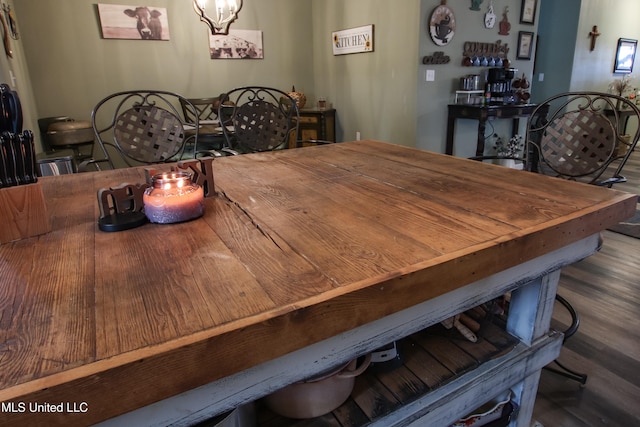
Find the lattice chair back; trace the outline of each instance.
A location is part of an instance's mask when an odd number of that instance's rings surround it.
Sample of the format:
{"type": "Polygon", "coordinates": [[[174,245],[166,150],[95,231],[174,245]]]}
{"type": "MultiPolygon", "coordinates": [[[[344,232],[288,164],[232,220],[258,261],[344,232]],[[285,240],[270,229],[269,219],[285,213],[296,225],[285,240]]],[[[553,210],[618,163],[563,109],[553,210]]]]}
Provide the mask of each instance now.
{"type": "MultiPolygon", "coordinates": [[[[153,164],[179,160],[185,155],[184,150],[187,138],[186,129],[194,130],[199,128],[199,120],[197,110],[188,100],[177,94],[165,91],[126,91],[113,94],[100,101],[94,108],[91,116],[93,128],[104,158],[93,159],[82,165],[85,171],[90,163],[100,170],[102,164],[107,164],[111,168],[144,164],[153,164]],[[188,120],[180,112],[181,108],[191,112],[188,120]],[[114,155],[122,160],[114,162],[114,155]]],[[[189,137],[197,144],[197,133],[189,137]]]]}
{"type": "Polygon", "coordinates": [[[541,103],[536,109],[550,108],[545,118],[534,110],[529,120],[527,134],[529,168],[550,175],[610,187],[614,184],[626,180],[621,174],[622,169],[633,151],[640,136],[640,127],[637,119],[640,118],[640,111],[632,101],[610,94],[594,92],[572,92],[557,95],[541,103]],[[631,134],[626,134],[627,120],[631,117],[636,117],[632,124],[635,128],[631,134]]]}
{"type": "MultiPolygon", "coordinates": [[[[209,97],[205,98],[188,98],[187,101],[195,108],[200,121],[212,121],[217,120],[219,97],[209,97]]],[[[181,102],[184,117],[188,120],[193,121],[194,119],[191,108],[186,102],[181,102]]]]}
{"type": "Polygon", "coordinates": [[[265,87],[241,87],[228,92],[224,97],[223,102],[233,105],[219,105],[219,117],[228,118],[229,126],[224,126],[223,131],[228,142],[232,148],[241,152],[254,152],[269,151],[287,147],[292,137],[297,138],[298,133],[299,111],[296,101],[286,93],[277,89],[265,87]]]}

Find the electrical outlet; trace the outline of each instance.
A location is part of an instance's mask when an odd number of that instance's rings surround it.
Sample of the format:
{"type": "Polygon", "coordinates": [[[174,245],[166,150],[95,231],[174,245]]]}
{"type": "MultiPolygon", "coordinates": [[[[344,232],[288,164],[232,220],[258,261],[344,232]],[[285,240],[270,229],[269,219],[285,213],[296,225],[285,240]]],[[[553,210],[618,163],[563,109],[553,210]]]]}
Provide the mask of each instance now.
{"type": "Polygon", "coordinates": [[[356,133],[356,141],[360,141],[361,139],[361,135],[359,131],[357,132],[356,133]]]}
{"type": "Polygon", "coordinates": [[[429,69],[427,70],[426,71],[426,81],[434,81],[435,79],[435,70],[429,69]]]}
{"type": "Polygon", "coordinates": [[[539,73],[538,76],[538,80],[539,82],[543,82],[544,80],[544,73],[539,73]]]}

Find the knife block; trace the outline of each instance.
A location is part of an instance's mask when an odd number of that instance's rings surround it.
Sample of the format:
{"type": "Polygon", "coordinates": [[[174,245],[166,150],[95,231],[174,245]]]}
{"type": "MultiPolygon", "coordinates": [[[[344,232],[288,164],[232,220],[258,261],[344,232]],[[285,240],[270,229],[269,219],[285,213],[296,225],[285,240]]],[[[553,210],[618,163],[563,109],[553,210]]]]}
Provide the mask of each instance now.
{"type": "Polygon", "coordinates": [[[2,244],[35,236],[49,232],[51,228],[43,193],[40,183],[36,183],[4,188],[0,188],[0,244],[2,244]]]}

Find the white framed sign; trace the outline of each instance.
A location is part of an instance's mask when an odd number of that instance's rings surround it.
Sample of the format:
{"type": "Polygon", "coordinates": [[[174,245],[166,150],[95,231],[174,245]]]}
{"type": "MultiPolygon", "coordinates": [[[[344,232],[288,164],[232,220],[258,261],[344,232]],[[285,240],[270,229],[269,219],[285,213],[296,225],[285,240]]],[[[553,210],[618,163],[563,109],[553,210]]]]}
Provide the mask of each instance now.
{"type": "Polygon", "coordinates": [[[373,52],[374,48],[374,26],[372,25],[365,26],[342,30],[336,31],[332,33],[332,37],[333,55],[339,55],[357,53],[373,52]]]}

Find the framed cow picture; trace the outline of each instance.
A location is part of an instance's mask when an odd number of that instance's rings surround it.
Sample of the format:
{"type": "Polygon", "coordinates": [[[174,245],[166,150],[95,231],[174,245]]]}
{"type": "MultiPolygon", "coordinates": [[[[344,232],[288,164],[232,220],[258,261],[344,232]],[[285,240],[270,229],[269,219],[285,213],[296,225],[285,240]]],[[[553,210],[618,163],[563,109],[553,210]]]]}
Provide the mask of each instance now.
{"type": "Polygon", "coordinates": [[[102,38],[109,39],[155,40],[169,40],[169,27],[166,8],[162,8],[153,6],[137,6],[106,4],[98,4],[98,9],[102,34],[102,38]]]}

